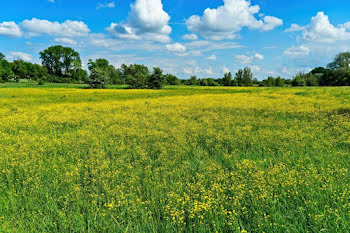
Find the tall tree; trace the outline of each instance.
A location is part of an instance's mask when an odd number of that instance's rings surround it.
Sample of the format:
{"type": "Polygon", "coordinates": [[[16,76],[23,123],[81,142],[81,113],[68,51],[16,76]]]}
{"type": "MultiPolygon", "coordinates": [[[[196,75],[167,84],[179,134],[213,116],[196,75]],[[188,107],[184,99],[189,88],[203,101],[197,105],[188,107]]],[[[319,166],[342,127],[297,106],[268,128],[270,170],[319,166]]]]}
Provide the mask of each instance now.
{"type": "Polygon", "coordinates": [[[42,65],[46,67],[49,74],[58,76],[59,77],[66,77],[71,78],[75,71],[81,68],[81,61],[79,53],[71,48],[58,45],[57,46],[53,46],[46,49],[40,52],[40,57],[42,61],[42,65]]]}
{"type": "Polygon", "coordinates": [[[243,73],[243,80],[242,82],[244,86],[252,86],[253,84],[253,74],[250,68],[249,67],[245,67],[247,68],[244,68],[243,73]]]}
{"type": "Polygon", "coordinates": [[[350,69],[350,52],[343,52],[345,53],[340,53],[335,57],[333,62],[329,64],[328,63],[328,68],[332,70],[345,69],[350,69]]]}
{"type": "Polygon", "coordinates": [[[231,86],[232,84],[232,75],[230,71],[228,74],[227,72],[224,76],[223,81],[223,85],[226,86],[231,86]]]}
{"type": "Polygon", "coordinates": [[[156,89],[161,89],[163,85],[164,79],[163,71],[158,67],[154,67],[156,68],[153,68],[153,72],[149,78],[149,88],[156,89]]]}
{"type": "Polygon", "coordinates": [[[240,69],[236,72],[235,77],[235,81],[234,83],[238,85],[236,86],[242,86],[243,84],[243,73],[244,73],[242,69],[240,69]]]}

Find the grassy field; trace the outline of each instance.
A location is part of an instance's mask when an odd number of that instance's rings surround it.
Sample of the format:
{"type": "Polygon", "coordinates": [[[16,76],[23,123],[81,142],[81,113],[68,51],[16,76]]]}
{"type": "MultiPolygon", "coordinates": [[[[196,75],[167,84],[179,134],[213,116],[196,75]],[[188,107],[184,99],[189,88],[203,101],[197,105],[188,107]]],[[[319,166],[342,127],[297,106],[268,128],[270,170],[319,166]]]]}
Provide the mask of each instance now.
{"type": "Polygon", "coordinates": [[[66,86],[48,85],[38,88],[34,86],[1,84],[0,93],[0,232],[332,232],[350,232],[350,88],[234,88],[168,87],[163,90],[88,90],[81,86],[66,86]]]}

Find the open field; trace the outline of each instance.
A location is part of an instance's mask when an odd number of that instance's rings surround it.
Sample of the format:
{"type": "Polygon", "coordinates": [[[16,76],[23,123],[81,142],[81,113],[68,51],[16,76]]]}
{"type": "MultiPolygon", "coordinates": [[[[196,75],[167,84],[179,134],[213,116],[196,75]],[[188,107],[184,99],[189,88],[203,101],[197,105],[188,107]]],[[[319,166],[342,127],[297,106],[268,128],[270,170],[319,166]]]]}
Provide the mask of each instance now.
{"type": "Polygon", "coordinates": [[[0,232],[322,232],[350,232],[350,88],[235,88],[167,87],[163,90],[91,90],[66,87],[14,88],[1,83],[0,94],[0,232]]]}

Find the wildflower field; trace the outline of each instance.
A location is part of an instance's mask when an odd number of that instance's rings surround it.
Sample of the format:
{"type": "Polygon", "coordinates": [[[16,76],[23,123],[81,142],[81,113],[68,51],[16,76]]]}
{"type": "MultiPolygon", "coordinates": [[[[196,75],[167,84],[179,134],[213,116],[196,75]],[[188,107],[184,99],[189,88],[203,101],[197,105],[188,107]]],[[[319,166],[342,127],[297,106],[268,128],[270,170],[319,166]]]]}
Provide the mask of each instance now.
{"type": "Polygon", "coordinates": [[[77,88],[30,88],[2,87],[0,91],[0,232],[350,232],[350,88],[280,88],[168,87],[163,90],[92,90],[77,88]]]}

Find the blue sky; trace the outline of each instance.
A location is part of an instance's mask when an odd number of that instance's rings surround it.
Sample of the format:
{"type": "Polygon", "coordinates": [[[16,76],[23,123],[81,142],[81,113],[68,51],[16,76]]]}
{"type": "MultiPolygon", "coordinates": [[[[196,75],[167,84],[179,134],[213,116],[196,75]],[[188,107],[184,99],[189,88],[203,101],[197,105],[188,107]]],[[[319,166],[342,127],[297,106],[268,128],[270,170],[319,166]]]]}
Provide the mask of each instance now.
{"type": "Polygon", "coordinates": [[[251,67],[255,76],[259,79],[280,75],[288,78],[300,71],[307,71],[317,66],[326,66],[338,52],[350,51],[350,0],[296,0],[292,1],[260,0],[247,1],[243,0],[113,0],[0,0],[0,51],[6,55],[9,60],[19,58],[34,62],[40,62],[38,53],[49,46],[59,44],[72,47],[80,53],[85,67],[88,59],[106,58],[117,67],[124,63],[141,63],[150,67],[157,66],[182,78],[189,78],[192,74],[202,78],[209,77],[222,77],[224,72],[234,72],[238,69],[247,66],[251,67]]]}

